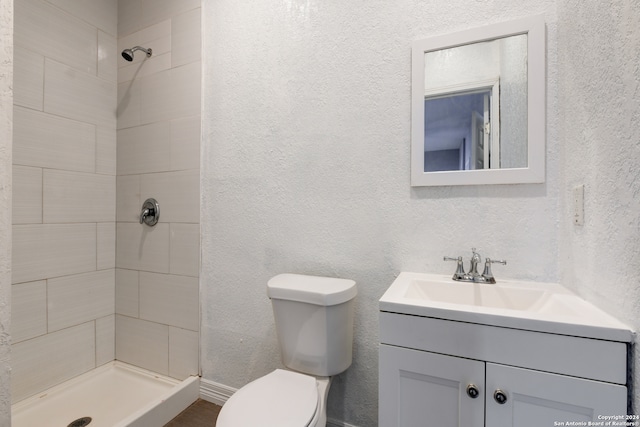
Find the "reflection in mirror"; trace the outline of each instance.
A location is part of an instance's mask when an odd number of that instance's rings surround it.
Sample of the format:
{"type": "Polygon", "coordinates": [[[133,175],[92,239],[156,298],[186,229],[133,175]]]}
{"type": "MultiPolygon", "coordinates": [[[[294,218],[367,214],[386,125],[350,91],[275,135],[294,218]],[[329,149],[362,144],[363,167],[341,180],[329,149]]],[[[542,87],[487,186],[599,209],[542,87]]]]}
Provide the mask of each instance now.
{"type": "Polygon", "coordinates": [[[542,15],[413,42],[412,64],[412,186],[435,185],[460,185],[544,182],[545,121],[544,102],[545,72],[544,22],[542,15]]]}
{"type": "Polygon", "coordinates": [[[424,171],[429,172],[453,170],[470,170],[494,167],[489,149],[490,137],[494,136],[489,132],[492,121],[490,113],[491,97],[491,90],[483,90],[478,92],[458,93],[442,97],[425,97],[425,132],[424,171]]]}
{"type": "Polygon", "coordinates": [[[527,35],[523,34],[494,40],[425,53],[425,127],[424,144],[425,160],[424,171],[467,170],[527,167],[527,35]]]}

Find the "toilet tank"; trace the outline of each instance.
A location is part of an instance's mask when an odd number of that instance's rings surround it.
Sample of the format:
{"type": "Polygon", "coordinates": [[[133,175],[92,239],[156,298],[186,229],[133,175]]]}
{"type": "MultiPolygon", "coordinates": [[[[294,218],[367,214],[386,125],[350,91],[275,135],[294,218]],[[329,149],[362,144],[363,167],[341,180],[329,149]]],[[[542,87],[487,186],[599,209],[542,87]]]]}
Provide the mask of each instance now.
{"type": "Polygon", "coordinates": [[[345,371],[352,362],[353,325],[354,315],[354,299],[357,293],[356,284],[353,280],[292,274],[281,274],[270,279],[267,285],[267,293],[272,302],[276,329],[284,365],[295,371],[317,376],[331,376],[345,371]]]}

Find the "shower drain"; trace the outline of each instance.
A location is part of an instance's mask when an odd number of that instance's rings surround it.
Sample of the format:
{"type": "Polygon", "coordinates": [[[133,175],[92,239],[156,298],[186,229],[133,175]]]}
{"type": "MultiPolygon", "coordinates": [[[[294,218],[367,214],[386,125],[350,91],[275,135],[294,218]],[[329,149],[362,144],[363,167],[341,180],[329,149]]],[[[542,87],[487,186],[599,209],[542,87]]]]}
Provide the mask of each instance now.
{"type": "Polygon", "coordinates": [[[83,427],[88,425],[91,423],[92,419],[91,417],[82,417],[71,422],[67,427],[83,427]]]}

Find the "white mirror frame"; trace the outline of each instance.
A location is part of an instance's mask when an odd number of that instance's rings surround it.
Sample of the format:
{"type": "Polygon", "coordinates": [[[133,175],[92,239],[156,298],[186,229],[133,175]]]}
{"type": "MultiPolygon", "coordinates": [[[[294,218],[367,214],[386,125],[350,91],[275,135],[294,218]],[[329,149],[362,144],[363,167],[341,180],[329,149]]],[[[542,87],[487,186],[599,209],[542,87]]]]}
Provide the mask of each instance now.
{"type": "Polygon", "coordinates": [[[437,186],[532,183],[541,183],[545,182],[546,126],[545,96],[546,90],[546,77],[545,24],[543,15],[539,15],[521,19],[414,41],[412,47],[412,113],[411,136],[411,186],[437,186]],[[524,168],[492,169],[431,172],[424,172],[424,124],[425,74],[425,53],[448,48],[507,37],[527,33],[528,64],[527,77],[527,97],[528,129],[527,136],[528,166],[524,168]]]}

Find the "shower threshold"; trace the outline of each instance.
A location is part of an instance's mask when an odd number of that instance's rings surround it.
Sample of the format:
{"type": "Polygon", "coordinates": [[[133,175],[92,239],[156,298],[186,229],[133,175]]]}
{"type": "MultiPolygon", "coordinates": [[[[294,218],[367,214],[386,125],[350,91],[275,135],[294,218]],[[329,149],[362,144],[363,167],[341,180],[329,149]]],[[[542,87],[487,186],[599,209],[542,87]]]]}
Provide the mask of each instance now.
{"type": "Polygon", "coordinates": [[[60,426],[79,425],[90,427],[162,427],[199,398],[199,378],[194,376],[181,381],[177,380],[117,361],[116,360],[12,405],[12,427],[26,427],[52,425],[60,426]],[[91,418],[89,423],[79,422],[78,420],[91,418]]]}

